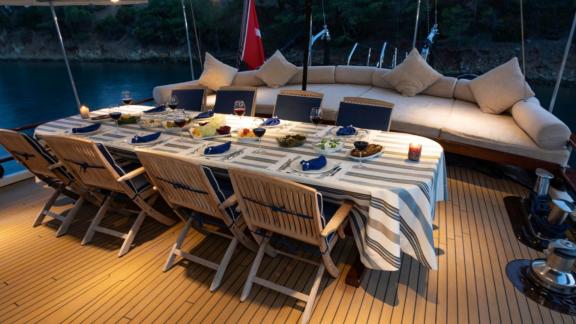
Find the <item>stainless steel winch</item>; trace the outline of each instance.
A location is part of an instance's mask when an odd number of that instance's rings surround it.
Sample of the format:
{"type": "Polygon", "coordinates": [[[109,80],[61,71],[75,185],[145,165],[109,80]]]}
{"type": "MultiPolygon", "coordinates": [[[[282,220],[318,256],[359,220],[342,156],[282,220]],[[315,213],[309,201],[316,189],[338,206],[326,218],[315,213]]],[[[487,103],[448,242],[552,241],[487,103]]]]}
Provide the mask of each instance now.
{"type": "Polygon", "coordinates": [[[531,280],[536,280],[538,284],[551,291],[563,294],[573,294],[576,290],[576,280],[574,272],[572,271],[576,258],[576,244],[564,239],[549,242],[548,249],[545,250],[546,258],[533,260],[530,265],[530,270],[528,275],[531,280]]]}

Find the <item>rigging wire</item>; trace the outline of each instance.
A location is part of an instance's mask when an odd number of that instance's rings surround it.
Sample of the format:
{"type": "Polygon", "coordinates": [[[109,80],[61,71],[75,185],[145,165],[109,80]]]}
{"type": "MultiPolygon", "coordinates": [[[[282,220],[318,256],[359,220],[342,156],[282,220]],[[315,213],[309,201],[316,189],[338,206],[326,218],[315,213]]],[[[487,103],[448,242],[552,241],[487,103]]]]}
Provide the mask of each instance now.
{"type": "Polygon", "coordinates": [[[324,26],[327,26],[326,20],[325,7],[324,0],[321,1],[322,12],[323,18],[323,22],[324,26]]]}
{"type": "Polygon", "coordinates": [[[437,26],[438,22],[438,9],[437,0],[435,0],[435,5],[434,3],[435,9],[434,18],[434,22],[437,26]]]}
{"type": "Polygon", "coordinates": [[[201,69],[203,69],[203,62],[201,53],[200,40],[198,34],[197,25],[196,23],[195,12],[193,4],[193,0],[189,0],[191,15],[193,27],[194,35],[195,35],[196,45],[198,53],[198,58],[200,65],[201,69]]]}
{"type": "Polygon", "coordinates": [[[524,85],[524,98],[525,100],[528,96],[528,85],[526,81],[527,79],[526,69],[525,52],[525,43],[524,22],[524,15],[523,4],[523,0],[520,0],[520,11],[521,33],[521,51],[522,65],[524,80],[525,80],[524,85]]]}

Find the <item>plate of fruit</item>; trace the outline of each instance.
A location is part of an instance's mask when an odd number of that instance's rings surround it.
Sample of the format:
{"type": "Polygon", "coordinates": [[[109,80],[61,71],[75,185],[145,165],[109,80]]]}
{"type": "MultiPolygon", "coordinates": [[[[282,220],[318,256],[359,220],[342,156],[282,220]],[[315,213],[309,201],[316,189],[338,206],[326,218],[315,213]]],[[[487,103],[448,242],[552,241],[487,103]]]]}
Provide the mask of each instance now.
{"type": "Polygon", "coordinates": [[[196,139],[206,139],[224,137],[231,136],[231,127],[226,125],[219,125],[212,123],[202,123],[195,127],[190,129],[190,134],[196,139]]]}
{"type": "Polygon", "coordinates": [[[349,158],[359,161],[362,160],[367,160],[378,157],[383,153],[383,146],[376,144],[369,144],[366,142],[359,141],[355,143],[355,148],[349,152],[349,158]],[[357,146],[356,143],[367,143],[361,146],[357,146]]]}
{"type": "Polygon", "coordinates": [[[315,144],[314,145],[314,149],[318,152],[324,154],[328,154],[337,152],[341,150],[344,146],[342,140],[335,138],[324,138],[319,142],[315,144]]]}
{"type": "Polygon", "coordinates": [[[258,141],[258,138],[255,134],[252,129],[247,128],[243,128],[238,130],[237,135],[239,141],[243,142],[258,141]]]}

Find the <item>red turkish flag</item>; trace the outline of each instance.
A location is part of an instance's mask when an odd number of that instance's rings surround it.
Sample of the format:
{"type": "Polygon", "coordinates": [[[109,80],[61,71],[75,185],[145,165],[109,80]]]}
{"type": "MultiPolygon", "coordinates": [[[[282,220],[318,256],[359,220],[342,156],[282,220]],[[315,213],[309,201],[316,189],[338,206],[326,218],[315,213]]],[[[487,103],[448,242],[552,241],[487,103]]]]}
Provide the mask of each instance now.
{"type": "Polygon", "coordinates": [[[249,7],[247,13],[245,25],[243,48],[241,57],[243,62],[251,69],[256,69],[264,63],[265,59],[263,45],[257,15],[256,13],[255,0],[249,0],[249,7]]]}

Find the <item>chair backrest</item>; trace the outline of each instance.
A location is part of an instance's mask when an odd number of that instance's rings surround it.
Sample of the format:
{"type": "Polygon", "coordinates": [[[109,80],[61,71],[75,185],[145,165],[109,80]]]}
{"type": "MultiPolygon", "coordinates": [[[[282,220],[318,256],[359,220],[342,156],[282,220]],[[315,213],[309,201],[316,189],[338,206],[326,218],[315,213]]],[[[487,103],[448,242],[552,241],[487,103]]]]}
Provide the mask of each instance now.
{"type": "Polygon", "coordinates": [[[193,87],[195,88],[179,89],[172,90],[172,95],[178,97],[178,108],[191,111],[201,111],[204,109],[206,101],[206,89],[202,87],[193,87]]]}
{"type": "Polygon", "coordinates": [[[256,93],[256,88],[250,87],[245,87],[231,86],[229,87],[222,87],[216,92],[216,96],[214,108],[214,112],[218,113],[229,114],[233,113],[234,102],[238,100],[242,100],[245,104],[246,110],[245,114],[252,117],[255,113],[256,93]]]}
{"type": "Polygon", "coordinates": [[[117,192],[126,192],[130,189],[136,190],[132,183],[126,184],[118,182],[116,179],[125,174],[124,170],[116,163],[112,156],[102,144],[98,144],[87,139],[72,136],[52,135],[46,135],[42,137],[58,158],[65,166],[68,171],[73,174],[74,178],[87,186],[105,189],[117,192]],[[127,186],[130,186],[128,190],[127,186]]]}
{"type": "Polygon", "coordinates": [[[42,177],[46,177],[65,181],[69,181],[70,177],[64,172],[50,170],[49,167],[57,163],[56,158],[49,153],[42,145],[28,135],[13,131],[4,129],[0,129],[0,143],[11,155],[31,172],[35,175],[42,177]]]}
{"type": "Polygon", "coordinates": [[[356,97],[345,97],[340,104],[336,124],[340,126],[346,126],[351,125],[363,128],[387,131],[390,129],[391,117],[394,104],[384,101],[372,99],[356,97]]]}
{"type": "Polygon", "coordinates": [[[162,196],[164,200],[174,207],[183,207],[194,211],[221,219],[230,216],[219,209],[219,204],[223,202],[225,198],[219,187],[216,179],[209,168],[203,166],[199,163],[187,160],[183,160],[176,156],[164,153],[142,149],[138,149],[137,154],[140,161],[144,167],[150,180],[162,196]]]}
{"type": "Polygon", "coordinates": [[[322,93],[313,92],[296,90],[282,90],[277,97],[274,113],[277,116],[282,119],[304,122],[308,122],[310,119],[310,111],[312,108],[321,107],[323,95],[322,93]]]}
{"type": "Polygon", "coordinates": [[[325,226],[322,215],[322,197],[315,189],[293,182],[254,172],[237,169],[229,169],[229,174],[245,221],[252,230],[259,228],[293,238],[311,244],[319,246],[323,243],[320,233],[325,226]]]}

